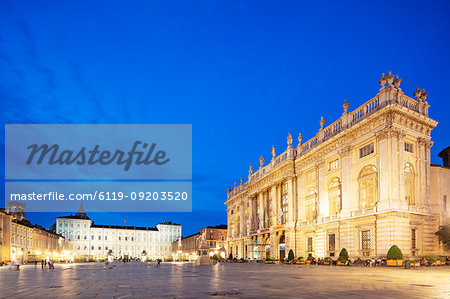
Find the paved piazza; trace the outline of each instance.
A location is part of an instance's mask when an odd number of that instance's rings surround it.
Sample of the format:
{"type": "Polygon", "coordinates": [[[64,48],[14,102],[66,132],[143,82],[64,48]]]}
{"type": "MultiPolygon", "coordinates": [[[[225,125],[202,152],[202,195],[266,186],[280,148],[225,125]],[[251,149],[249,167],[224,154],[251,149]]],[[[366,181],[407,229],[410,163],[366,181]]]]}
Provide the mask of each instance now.
{"type": "Polygon", "coordinates": [[[450,267],[421,268],[412,270],[384,268],[347,267],[299,265],[233,264],[220,264],[209,267],[203,266],[199,267],[189,263],[163,263],[159,268],[152,264],[151,265],[136,263],[122,264],[116,263],[110,264],[111,268],[105,270],[103,264],[87,264],[55,265],[55,270],[35,268],[31,266],[23,266],[20,272],[2,268],[0,272],[0,297],[17,298],[35,297],[130,298],[156,297],[161,298],[202,298],[207,297],[222,298],[259,298],[263,297],[282,298],[375,297],[392,298],[450,298],[450,267]]]}

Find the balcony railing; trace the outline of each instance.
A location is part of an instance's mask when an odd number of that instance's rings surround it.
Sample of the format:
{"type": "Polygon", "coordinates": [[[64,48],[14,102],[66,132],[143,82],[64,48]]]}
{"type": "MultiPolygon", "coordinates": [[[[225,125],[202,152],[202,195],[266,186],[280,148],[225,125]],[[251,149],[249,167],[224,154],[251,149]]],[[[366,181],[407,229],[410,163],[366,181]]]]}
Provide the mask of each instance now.
{"type": "Polygon", "coordinates": [[[298,145],[297,149],[291,148],[286,149],[283,153],[274,159],[266,166],[262,167],[249,176],[248,182],[240,184],[228,193],[228,198],[231,198],[243,191],[246,185],[261,178],[287,160],[299,158],[309,152],[320,144],[330,139],[334,136],[358,123],[381,108],[390,104],[397,103],[414,111],[428,116],[428,104],[424,101],[413,99],[403,94],[400,89],[391,86],[383,88],[376,96],[355,109],[353,111],[347,112],[348,105],[346,101],[347,106],[341,117],[326,127],[319,130],[316,135],[302,144],[298,145]]]}

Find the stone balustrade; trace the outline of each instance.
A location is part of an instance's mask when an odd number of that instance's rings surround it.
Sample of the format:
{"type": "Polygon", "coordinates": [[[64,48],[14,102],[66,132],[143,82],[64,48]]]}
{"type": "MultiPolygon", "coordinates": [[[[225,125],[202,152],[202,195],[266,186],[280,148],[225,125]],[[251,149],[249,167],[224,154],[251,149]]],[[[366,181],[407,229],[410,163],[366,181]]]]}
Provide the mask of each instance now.
{"type": "Polygon", "coordinates": [[[303,143],[299,142],[297,149],[292,149],[292,138],[288,143],[288,148],[281,154],[272,160],[268,165],[261,167],[255,172],[250,174],[248,181],[237,186],[228,192],[228,199],[232,198],[244,190],[247,185],[262,178],[270,172],[278,167],[285,161],[300,158],[322,143],[337,135],[341,132],[355,125],[375,112],[388,105],[395,104],[399,104],[423,115],[428,116],[428,103],[425,101],[428,94],[418,88],[415,93],[416,99],[411,98],[405,95],[399,87],[400,83],[392,85],[392,82],[381,82],[382,87],[376,96],[358,107],[352,111],[347,112],[349,105],[346,100],[343,106],[344,112],[341,117],[323,129],[324,119],[320,121],[321,127],[315,136],[303,143]]]}

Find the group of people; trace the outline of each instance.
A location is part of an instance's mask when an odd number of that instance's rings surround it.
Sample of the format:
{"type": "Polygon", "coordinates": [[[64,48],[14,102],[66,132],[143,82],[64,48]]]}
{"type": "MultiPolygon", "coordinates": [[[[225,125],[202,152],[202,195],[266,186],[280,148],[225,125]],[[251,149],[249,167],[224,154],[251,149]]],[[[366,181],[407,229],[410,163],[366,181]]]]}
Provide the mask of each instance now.
{"type": "MultiPolygon", "coordinates": [[[[48,269],[55,269],[54,266],[54,261],[52,260],[45,261],[47,260],[41,260],[41,269],[46,269],[48,266],[48,269]]],[[[34,262],[34,267],[36,270],[38,263],[38,262],[36,259],[34,262]]]]}

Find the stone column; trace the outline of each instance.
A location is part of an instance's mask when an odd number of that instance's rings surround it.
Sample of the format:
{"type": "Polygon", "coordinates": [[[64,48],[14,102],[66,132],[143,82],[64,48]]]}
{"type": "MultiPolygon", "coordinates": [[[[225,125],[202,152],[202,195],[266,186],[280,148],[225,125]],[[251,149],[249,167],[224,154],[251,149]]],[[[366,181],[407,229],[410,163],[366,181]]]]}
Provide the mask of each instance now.
{"type": "Polygon", "coordinates": [[[401,194],[400,190],[404,190],[404,180],[400,180],[403,178],[403,165],[401,165],[401,159],[399,159],[400,144],[402,139],[404,135],[400,129],[393,128],[389,132],[388,139],[390,147],[390,171],[391,175],[389,195],[390,196],[391,206],[392,207],[403,209],[408,209],[408,205],[400,195],[401,194]]]}
{"type": "Polygon", "coordinates": [[[273,187],[274,187],[274,198],[273,198],[275,205],[274,204],[275,212],[275,219],[274,226],[276,226],[280,225],[279,219],[280,220],[279,216],[280,202],[280,186],[277,182],[273,187]]]}
{"type": "Polygon", "coordinates": [[[259,192],[258,194],[257,201],[258,207],[257,205],[257,210],[259,210],[259,215],[258,213],[260,223],[258,229],[263,229],[264,227],[264,194],[263,192],[259,192]]]}
{"type": "Polygon", "coordinates": [[[232,235],[231,237],[231,210],[229,209],[227,209],[227,238],[230,239],[231,239],[232,235]]]}
{"type": "Polygon", "coordinates": [[[250,196],[248,196],[248,201],[247,201],[249,205],[248,210],[248,224],[247,228],[249,234],[251,230],[252,232],[252,226],[253,210],[252,197],[250,196]]]}
{"type": "Polygon", "coordinates": [[[271,190],[272,208],[271,214],[272,222],[271,220],[272,227],[278,225],[277,214],[278,216],[277,202],[276,197],[277,199],[277,195],[276,191],[277,187],[275,183],[274,186],[273,184],[271,190]]]}
{"type": "Polygon", "coordinates": [[[349,217],[351,210],[358,208],[353,204],[358,202],[358,198],[353,198],[352,193],[352,187],[357,189],[357,185],[353,186],[352,173],[352,152],[353,150],[351,146],[347,146],[339,151],[341,167],[341,198],[342,202],[341,217],[349,217]]]}
{"type": "Polygon", "coordinates": [[[303,203],[301,193],[302,195],[302,183],[301,178],[303,174],[301,173],[297,176],[296,185],[297,183],[296,190],[296,194],[297,208],[298,206],[297,213],[297,222],[299,223],[305,220],[304,204],[303,203]]]}
{"type": "Polygon", "coordinates": [[[390,162],[389,157],[389,144],[388,135],[386,131],[388,129],[385,129],[375,134],[377,135],[378,152],[378,202],[377,207],[378,211],[382,210],[386,210],[390,208],[390,191],[391,174],[389,170],[390,166],[389,165],[390,162]]]}
{"type": "Polygon", "coordinates": [[[328,214],[328,202],[327,198],[328,196],[327,189],[325,185],[326,183],[323,178],[324,176],[324,172],[325,162],[322,160],[317,163],[317,180],[318,202],[318,210],[319,208],[318,214],[317,221],[319,221],[320,217],[327,216],[328,214]]]}
{"type": "Polygon", "coordinates": [[[288,195],[288,218],[287,223],[288,223],[292,224],[294,221],[294,197],[293,178],[294,177],[290,177],[287,181],[288,195]]]}
{"type": "Polygon", "coordinates": [[[240,208],[240,223],[239,221],[240,229],[240,236],[243,236],[244,232],[244,227],[245,209],[245,201],[242,199],[240,199],[240,204],[239,202],[240,208]]]}
{"type": "Polygon", "coordinates": [[[431,160],[430,153],[430,149],[433,144],[433,142],[429,140],[425,140],[425,146],[424,144],[425,150],[425,169],[426,177],[425,181],[426,185],[426,194],[425,196],[427,205],[428,204],[430,204],[431,198],[431,192],[430,188],[431,184],[430,180],[431,172],[430,162],[431,160]]]}

